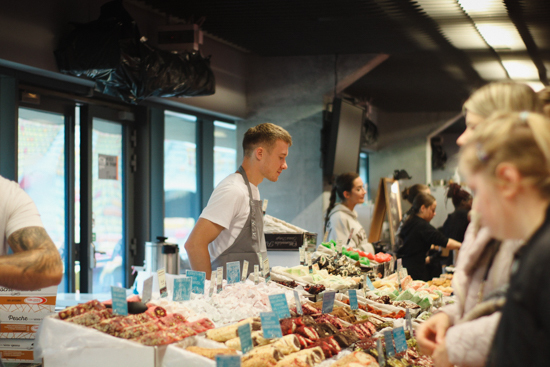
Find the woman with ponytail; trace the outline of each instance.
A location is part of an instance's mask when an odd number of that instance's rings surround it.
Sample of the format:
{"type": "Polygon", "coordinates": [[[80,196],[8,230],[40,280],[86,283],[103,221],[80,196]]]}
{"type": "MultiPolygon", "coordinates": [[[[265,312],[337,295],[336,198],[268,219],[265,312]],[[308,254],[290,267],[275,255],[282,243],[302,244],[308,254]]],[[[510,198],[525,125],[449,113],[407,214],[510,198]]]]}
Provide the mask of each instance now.
{"type": "Polygon", "coordinates": [[[428,252],[433,245],[450,249],[459,249],[461,244],[458,242],[445,236],[429,223],[435,215],[435,211],[437,204],[435,198],[429,194],[420,193],[416,196],[398,235],[400,238],[402,245],[397,251],[397,257],[402,259],[402,263],[403,267],[407,268],[408,274],[415,280],[422,280],[426,281],[430,280],[426,264],[429,263],[428,252]]]}
{"type": "Polygon", "coordinates": [[[328,232],[327,240],[343,241],[345,246],[349,237],[351,231],[353,228],[353,235],[349,244],[350,246],[366,252],[374,254],[374,247],[368,242],[366,232],[357,219],[357,214],[354,209],[357,204],[363,203],[366,192],[363,182],[357,173],[353,172],[349,172],[340,175],[336,177],[331,193],[329,206],[326,213],[325,222],[325,232],[328,232]],[[339,202],[335,202],[338,196],[339,202]]]}

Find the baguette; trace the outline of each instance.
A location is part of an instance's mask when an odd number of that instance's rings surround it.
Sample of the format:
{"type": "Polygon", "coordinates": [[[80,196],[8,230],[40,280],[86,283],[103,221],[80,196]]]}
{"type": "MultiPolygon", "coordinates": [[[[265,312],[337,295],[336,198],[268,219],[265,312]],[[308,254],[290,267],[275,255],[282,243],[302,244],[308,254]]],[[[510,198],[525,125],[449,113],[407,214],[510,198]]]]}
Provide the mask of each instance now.
{"type": "Polygon", "coordinates": [[[185,349],[186,350],[192,352],[213,360],[215,359],[216,355],[237,355],[237,354],[236,350],[227,348],[220,348],[214,349],[206,348],[195,346],[190,346],[185,349]]]}

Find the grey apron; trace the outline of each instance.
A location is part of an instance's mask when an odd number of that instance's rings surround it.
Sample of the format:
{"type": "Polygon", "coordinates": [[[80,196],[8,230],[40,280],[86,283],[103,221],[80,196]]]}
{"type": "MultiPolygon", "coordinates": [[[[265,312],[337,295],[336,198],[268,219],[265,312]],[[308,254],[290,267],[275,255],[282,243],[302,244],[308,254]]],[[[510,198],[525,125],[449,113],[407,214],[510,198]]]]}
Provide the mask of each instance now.
{"type": "Polygon", "coordinates": [[[263,215],[261,201],[253,199],[249,181],[245,172],[242,166],[237,170],[242,176],[247,187],[249,196],[250,213],[240,233],[232,245],[223,252],[211,263],[212,271],[216,271],[217,267],[224,266],[224,278],[227,279],[227,270],[226,263],[236,261],[240,261],[240,268],[242,273],[244,260],[248,260],[248,273],[254,272],[254,265],[260,265],[261,270],[260,260],[258,255],[261,254],[263,262],[267,258],[267,254],[265,241],[265,237],[263,231],[263,215]]]}

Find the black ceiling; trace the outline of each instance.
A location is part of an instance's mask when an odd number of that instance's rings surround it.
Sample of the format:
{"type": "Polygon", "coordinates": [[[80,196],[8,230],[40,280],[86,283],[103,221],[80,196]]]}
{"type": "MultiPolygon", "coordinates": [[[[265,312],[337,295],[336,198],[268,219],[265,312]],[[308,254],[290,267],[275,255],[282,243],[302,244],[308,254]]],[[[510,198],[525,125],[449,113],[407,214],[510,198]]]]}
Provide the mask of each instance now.
{"type": "MultiPolygon", "coordinates": [[[[437,22],[424,13],[416,1],[409,0],[184,0],[140,0],[160,12],[191,22],[203,22],[201,28],[209,34],[262,56],[285,56],[343,54],[384,53],[391,55],[387,60],[348,88],[344,92],[354,97],[371,101],[375,106],[390,112],[435,111],[460,111],[462,104],[472,90],[485,83],[472,66],[470,50],[458,50],[444,37],[437,22]]],[[[544,62],[550,64],[550,1],[503,0],[510,18],[520,33],[527,48],[527,52],[539,69],[541,80],[546,81],[546,70],[544,62]]],[[[498,58],[493,49],[475,51],[477,57],[498,58]]]]}

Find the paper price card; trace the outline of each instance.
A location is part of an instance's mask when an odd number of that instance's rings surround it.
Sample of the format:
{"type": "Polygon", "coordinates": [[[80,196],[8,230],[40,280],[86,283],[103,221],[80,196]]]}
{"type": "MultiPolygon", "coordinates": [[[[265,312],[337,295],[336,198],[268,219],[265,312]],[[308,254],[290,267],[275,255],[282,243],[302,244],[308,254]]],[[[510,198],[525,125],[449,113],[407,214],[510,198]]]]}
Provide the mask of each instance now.
{"type": "Polygon", "coordinates": [[[179,302],[180,301],[187,301],[191,299],[192,282],[192,278],[174,278],[174,286],[173,301],[179,302]]]}
{"type": "Polygon", "coordinates": [[[336,292],[325,292],[323,295],[322,314],[331,313],[333,310],[336,292]]]}
{"type": "Polygon", "coordinates": [[[159,286],[159,290],[160,292],[161,298],[164,298],[168,296],[166,284],[165,269],[163,268],[157,270],[159,286]]]}
{"type": "Polygon", "coordinates": [[[196,294],[204,294],[205,286],[205,279],[206,273],[200,271],[186,270],[186,275],[187,277],[192,279],[192,292],[196,294]]]}
{"type": "Polygon", "coordinates": [[[240,263],[239,261],[235,261],[233,262],[229,262],[226,264],[227,272],[227,282],[228,284],[232,284],[236,283],[240,281],[240,263]]]}
{"type": "Polygon", "coordinates": [[[276,313],[279,318],[279,319],[290,318],[290,313],[287,301],[285,294],[277,294],[273,295],[268,296],[272,310],[272,311],[276,313]]]}
{"type": "Polygon", "coordinates": [[[407,350],[407,345],[406,338],[404,330],[402,326],[401,326],[394,329],[393,330],[393,335],[395,343],[395,348],[397,353],[399,353],[403,352],[407,350]]]}
{"type": "Polygon", "coordinates": [[[393,344],[393,339],[392,335],[393,335],[391,330],[387,330],[383,333],[385,342],[386,350],[386,356],[389,358],[395,356],[395,350],[393,344]]]}
{"type": "Polygon", "coordinates": [[[358,308],[357,291],[355,290],[349,290],[348,292],[350,307],[353,310],[357,310],[358,308]]]}
{"type": "Polygon", "coordinates": [[[406,310],[406,325],[408,330],[412,333],[413,331],[412,325],[412,321],[411,317],[410,310],[408,307],[406,310]]]}
{"type": "Polygon", "coordinates": [[[216,358],[216,367],[240,367],[241,365],[241,356],[237,355],[217,355],[216,358]]]}
{"type": "MultiPolygon", "coordinates": [[[[401,272],[399,271],[397,271],[397,279],[399,292],[403,291],[402,290],[401,281],[401,272]]],[[[400,258],[399,260],[401,260],[400,258]]]]}
{"type": "Polygon", "coordinates": [[[145,280],[143,285],[142,300],[143,303],[148,303],[152,298],[152,293],[153,281],[154,277],[152,276],[145,280]]]}
{"type": "Polygon", "coordinates": [[[367,289],[374,290],[375,288],[367,274],[364,274],[364,287],[365,291],[367,289]]]}
{"type": "Polygon", "coordinates": [[[305,259],[305,251],[303,247],[300,247],[299,250],[300,265],[304,265],[305,259]]]}
{"type": "Polygon", "coordinates": [[[244,260],[243,263],[243,268],[241,280],[242,281],[244,282],[247,279],[248,273],[249,262],[246,260],[244,260]]]}
{"type": "Polygon", "coordinates": [[[220,293],[223,289],[223,266],[217,268],[216,276],[217,288],[217,293],[220,293]]]}
{"type": "Polygon", "coordinates": [[[238,327],[238,333],[241,345],[241,349],[243,353],[244,354],[253,349],[253,342],[251,336],[251,327],[249,322],[245,324],[238,327]]]}
{"type": "Polygon", "coordinates": [[[342,253],[343,241],[341,240],[337,240],[337,247],[336,247],[338,255],[341,255],[342,253]]]}
{"type": "Polygon", "coordinates": [[[293,291],[294,295],[295,302],[296,306],[297,313],[300,315],[303,315],[303,311],[299,295],[297,291],[293,291]]]}
{"type": "Polygon", "coordinates": [[[209,295],[211,298],[213,294],[214,292],[215,287],[216,289],[216,274],[218,273],[213,271],[211,274],[210,284],[209,295]]]}
{"type": "Polygon", "coordinates": [[[377,341],[378,360],[378,363],[380,367],[385,367],[386,363],[386,362],[383,349],[382,342],[380,338],[378,338],[377,341]]]}
{"type": "Polygon", "coordinates": [[[112,303],[113,313],[120,315],[124,315],[124,316],[128,315],[128,304],[126,296],[126,289],[119,287],[111,286],[112,303]]]}
{"type": "Polygon", "coordinates": [[[259,282],[259,265],[254,265],[254,283],[257,285],[259,282]]]}
{"type": "Polygon", "coordinates": [[[279,338],[283,337],[280,325],[278,316],[273,312],[262,312],[260,314],[263,333],[264,338],[268,339],[279,338]]]}
{"type": "Polygon", "coordinates": [[[266,256],[266,259],[263,260],[263,267],[264,275],[266,283],[270,280],[270,269],[269,260],[266,256]]]}

